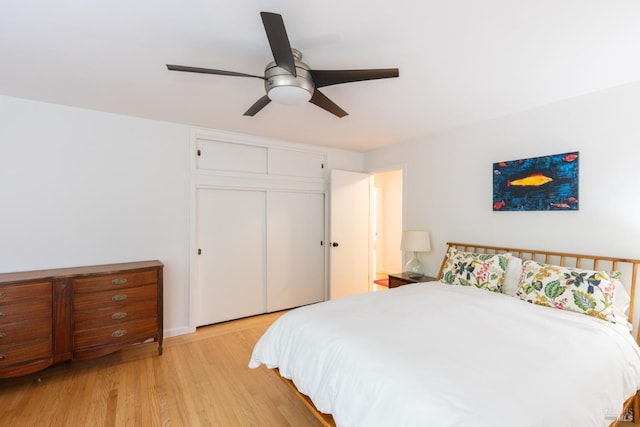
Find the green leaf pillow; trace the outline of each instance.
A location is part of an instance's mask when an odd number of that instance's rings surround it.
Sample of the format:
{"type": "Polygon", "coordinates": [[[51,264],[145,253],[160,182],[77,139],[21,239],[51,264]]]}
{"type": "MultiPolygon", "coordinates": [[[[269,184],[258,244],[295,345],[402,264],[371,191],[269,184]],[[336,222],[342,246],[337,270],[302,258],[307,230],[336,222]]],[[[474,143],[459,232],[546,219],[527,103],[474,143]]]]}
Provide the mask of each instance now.
{"type": "Polygon", "coordinates": [[[613,299],[617,278],[614,273],[551,265],[528,260],[523,262],[523,267],[519,285],[516,295],[523,300],[532,303],[585,314],[616,323],[613,307],[613,299]]]}

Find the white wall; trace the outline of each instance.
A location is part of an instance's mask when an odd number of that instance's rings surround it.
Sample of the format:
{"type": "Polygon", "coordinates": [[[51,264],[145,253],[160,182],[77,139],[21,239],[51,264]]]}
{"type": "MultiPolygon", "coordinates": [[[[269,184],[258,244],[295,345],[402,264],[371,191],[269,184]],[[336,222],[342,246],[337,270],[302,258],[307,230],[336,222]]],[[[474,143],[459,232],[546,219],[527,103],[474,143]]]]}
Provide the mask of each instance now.
{"type": "MultiPolygon", "coordinates": [[[[8,272],[156,259],[165,263],[164,316],[165,336],[189,332],[189,128],[182,125],[148,120],[0,96],[0,272],[8,272]]],[[[363,170],[363,154],[328,148],[331,163],[344,169],[363,170]]]]}
{"type": "Polygon", "coordinates": [[[364,171],[364,153],[334,148],[328,148],[330,168],[332,169],[347,170],[347,171],[362,172],[364,171]]]}
{"type": "Polygon", "coordinates": [[[187,283],[187,243],[185,239],[188,223],[188,129],[180,125],[144,120],[5,97],[0,97],[0,201],[0,272],[5,272],[158,259],[165,263],[164,316],[168,334],[179,333],[185,322],[188,298],[184,291],[187,283]]]}
{"type": "MultiPolygon", "coordinates": [[[[349,170],[379,170],[406,165],[405,228],[423,228],[431,231],[434,251],[424,256],[429,274],[437,273],[446,241],[463,241],[613,255],[640,258],[640,193],[637,189],[640,173],[637,163],[640,156],[640,82],[581,97],[496,120],[367,153],[364,163],[362,154],[329,148],[330,167],[349,170]],[[564,152],[580,150],[580,210],[576,212],[492,212],[492,162],[564,152]]],[[[189,167],[188,163],[189,127],[179,125],[4,97],[0,100],[0,272],[7,272],[160,258],[165,264],[165,334],[172,335],[188,331],[189,167]]]]}
{"type": "Polygon", "coordinates": [[[403,191],[402,179],[403,171],[399,169],[382,172],[374,173],[374,184],[378,191],[378,197],[382,198],[378,202],[378,219],[379,221],[377,233],[378,245],[377,262],[376,271],[386,273],[396,273],[402,271],[402,253],[400,249],[402,230],[402,217],[403,211],[402,207],[403,191]]]}
{"type": "Polygon", "coordinates": [[[422,256],[428,273],[437,274],[447,241],[502,245],[627,257],[640,258],[640,169],[637,162],[640,157],[640,82],[568,100],[518,114],[428,137],[422,140],[383,148],[366,154],[366,169],[373,170],[401,163],[406,164],[405,228],[423,228],[431,231],[434,251],[422,256]],[[560,153],[580,150],[579,211],[492,212],[492,163],[500,161],[560,153]]]}
{"type": "Polygon", "coordinates": [[[400,250],[402,230],[403,202],[403,171],[399,169],[391,171],[385,173],[385,199],[384,204],[385,208],[384,221],[386,243],[384,248],[385,252],[385,271],[390,272],[399,272],[403,270],[402,250],[400,250]]]}

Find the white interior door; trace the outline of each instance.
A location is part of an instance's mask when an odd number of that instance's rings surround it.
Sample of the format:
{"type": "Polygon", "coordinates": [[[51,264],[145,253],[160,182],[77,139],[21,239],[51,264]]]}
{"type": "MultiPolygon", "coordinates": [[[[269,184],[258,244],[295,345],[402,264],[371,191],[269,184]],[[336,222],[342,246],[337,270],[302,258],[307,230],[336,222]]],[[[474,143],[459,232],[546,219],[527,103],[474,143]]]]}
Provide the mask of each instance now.
{"type": "Polygon", "coordinates": [[[325,282],[324,209],[324,193],[284,192],[267,192],[267,311],[270,312],[323,301],[325,297],[325,282]]]}
{"type": "Polygon", "coordinates": [[[330,199],[330,300],[369,291],[369,174],[337,170],[331,170],[330,199]]]}
{"type": "Polygon", "coordinates": [[[206,189],[197,189],[197,247],[201,252],[197,259],[196,327],[252,315],[264,312],[265,302],[265,203],[265,192],[255,191],[206,189]]]}

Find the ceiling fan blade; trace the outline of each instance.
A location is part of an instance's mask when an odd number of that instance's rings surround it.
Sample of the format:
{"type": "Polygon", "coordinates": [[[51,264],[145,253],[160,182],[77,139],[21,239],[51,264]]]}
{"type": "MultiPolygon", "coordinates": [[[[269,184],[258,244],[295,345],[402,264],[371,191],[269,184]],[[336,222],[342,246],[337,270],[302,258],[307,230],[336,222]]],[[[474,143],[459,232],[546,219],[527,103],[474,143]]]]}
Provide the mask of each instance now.
{"type": "Polygon", "coordinates": [[[308,70],[314,81],[316,88],[343,83],[380,79],[398,77],[400,71],[396,68],[391,68],[389,69],[375,69],[353,70],[308,70]]]}
{"type": "Polygon", "coordinates": [[[263,76],[252,75],[243,73],[228,71],[214,69],[202,68],[187,66],[176,65],[166,64],[168,70],[189,72],[207,74],[223,75],[227,76],[250,77],[258,78],[264,80],[266,78],[263,76]]]}
{"type": "Polygon", "coordinates": [[[294,58],[283,20],[281,15],[269,12],[260,12],[261,17],[276,65],[286,70],[294,76],[297,76],[296,72],[294,58]]]}
{"type": "Polygon", "coordinates": [[[327,97],[319,91],[315,89],[313,97],[308,101],[327,111],[335,115],[340,118],[341,118],[349,114],[342,109],[327,97]]]}
{"type": "Polygon", "coordinates": [[[251,106],[243,115],[246,116],[253,116],[261,110],[272,101],[271,100],[267,95],[265,95],[262,97],[251,106]]]}

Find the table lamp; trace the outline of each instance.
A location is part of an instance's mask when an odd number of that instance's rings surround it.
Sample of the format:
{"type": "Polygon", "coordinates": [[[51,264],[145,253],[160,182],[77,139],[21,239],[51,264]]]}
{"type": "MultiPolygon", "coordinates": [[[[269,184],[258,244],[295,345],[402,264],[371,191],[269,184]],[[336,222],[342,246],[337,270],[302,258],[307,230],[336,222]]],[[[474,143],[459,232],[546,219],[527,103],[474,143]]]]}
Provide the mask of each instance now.
{"type": "Polygon", "coordinates": [[[401,242],[401,251],[413,252],[413,256],[407,263],[405,267],[405,272],[410,279],[420,279],[424,274],[424,268],[417,255],[418,252],[428,252],[431,250],[429,232],[425,231],[403,231],[401,242]]]}

